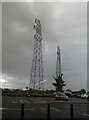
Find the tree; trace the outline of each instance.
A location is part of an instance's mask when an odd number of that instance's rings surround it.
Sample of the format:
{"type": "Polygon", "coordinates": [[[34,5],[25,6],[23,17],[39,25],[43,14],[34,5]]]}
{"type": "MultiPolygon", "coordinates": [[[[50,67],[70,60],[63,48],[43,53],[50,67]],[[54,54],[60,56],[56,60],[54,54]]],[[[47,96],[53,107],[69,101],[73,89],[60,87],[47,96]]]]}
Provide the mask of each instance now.
{"type": "Polygon", "coordinates": [[[55,78],[56,77],[53,77],[55,80],[57,82],[52,84],[56,87],[56,91],[59,92],[63,92],[63,86],[65,86],[66,85],[63,79],[63,74],[60,75],[55,78]]]}
{"type": "Polygon", "coordinates": [[[49,93],[49,91],[50,90],[46,89],[46,93],[49,93]]]}
{"type": "Polygon", "coordinates": [[[29,90],[29,87],[26,87],[26,90],[29,90]]]}
{"type": "Polygon", "coordinates": [[[86,92],[86,90],[85,89],[81,89],[79,92],[81,93],[79,94],[85,94],[86,92]]]}

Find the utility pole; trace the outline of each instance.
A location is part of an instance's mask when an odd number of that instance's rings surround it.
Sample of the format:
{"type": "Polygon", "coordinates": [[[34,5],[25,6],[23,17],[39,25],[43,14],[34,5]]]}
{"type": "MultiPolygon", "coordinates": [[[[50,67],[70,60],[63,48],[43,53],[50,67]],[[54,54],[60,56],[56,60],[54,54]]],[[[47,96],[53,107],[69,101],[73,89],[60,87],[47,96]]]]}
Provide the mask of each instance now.
{"type": "Polygon", "coordinates": [[[35,22],[33,28],[36,32],[34,36],[35,43],[34,46],[33,57],[31,71],[30,79],[30,83],[29,88],[37,89],[41,90],[39,89],[43,89],[43,84],[40,84],[41,81],[42,83],[43,79],[43,68],[42,53],[42,27],[40,21],[41,20],[35,19],[35,22]],[[38,86],[37,88],[36,84],[39,83],[38,86]]]}

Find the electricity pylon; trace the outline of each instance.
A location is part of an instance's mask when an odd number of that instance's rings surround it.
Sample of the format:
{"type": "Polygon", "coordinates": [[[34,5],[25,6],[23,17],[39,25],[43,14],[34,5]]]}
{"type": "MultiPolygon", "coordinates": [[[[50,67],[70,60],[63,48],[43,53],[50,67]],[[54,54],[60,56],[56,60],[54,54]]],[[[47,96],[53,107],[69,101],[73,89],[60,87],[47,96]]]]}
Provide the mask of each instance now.
{"type": "Polygon", "coordinates": [[[57,57],[56,70],[56,77],[60,75],[61,77],[62,73],[61,62],[61,60],[60,49],[58,45],[57,50],[57,57]]]}
{"type": "Polygon", "coordinates": [[[30,79],[30,86],[28,87],[35,89],[43,89],[43,81],[42,83],[43,79],[43,69],[42,54],[42,27],[40,21],[41,20],[35,19],[35,22],[33,28],[36,32],[34,36],[35,43],[34,46],[33,56],[32,65],[30,79]],[[38,88],[37,86],[38,83],[38,88]]]}

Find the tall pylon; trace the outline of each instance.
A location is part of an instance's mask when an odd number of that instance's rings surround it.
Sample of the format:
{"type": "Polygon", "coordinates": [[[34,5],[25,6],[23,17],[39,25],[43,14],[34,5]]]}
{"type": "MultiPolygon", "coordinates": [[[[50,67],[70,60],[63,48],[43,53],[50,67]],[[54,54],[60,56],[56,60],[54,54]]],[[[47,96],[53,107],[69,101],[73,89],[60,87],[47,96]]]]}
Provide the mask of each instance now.
{"type": "Polygon", "coordinates": [[[28,87],[35,89],[43,89],[43,64],[42,60],[43,62],[42,57],[42,27],[40,21],[41,20],[35,19],[35,23],[34,24],[33,29],[37,31],[36,32],[34,36],[35,43],[34,46],[33,56],[32,65],[30,79],[30,86],[28,87]]]}
{"type": "Polygon", "coordinates": [[[61,61],[60,48],[58,45],[57,50],[57,57],[56,70],[56,77],[60,75],[61,77],[62,73],[61,61]]]}

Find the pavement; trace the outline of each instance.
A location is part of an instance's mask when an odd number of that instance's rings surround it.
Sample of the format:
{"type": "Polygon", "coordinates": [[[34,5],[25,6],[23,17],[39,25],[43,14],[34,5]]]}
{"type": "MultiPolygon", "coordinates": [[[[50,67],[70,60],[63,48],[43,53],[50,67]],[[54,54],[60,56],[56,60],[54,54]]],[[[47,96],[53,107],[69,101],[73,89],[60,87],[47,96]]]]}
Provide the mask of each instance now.
{"type": "Polygon", "coordinates": [[[45,119],[46,120],[47,118],[48,112],[47,114],[48,110],[48,102],[50,105],[50,118],[55,120],[56,119],[70,119],[71,113],[70,109],[70,105],[73,104],[73,118],[79,119],[77,120],[81,119],[85,119],[83,120],[87,119],[89,120],[89,110],[87,109],[89,109],[88,105],[89,107],[89,103],[86,99],[74,98],[70,98],[69,101],[66,102],[62,101],[55,101],[54,98],[44,97],[46,98],[42,97],[28,97],[30,98],[24,97],[3,97],[2,100],[2,108],[0,108],[1,111],[2,109],[2,118],[3,118],[2,120],[6,119],[10,119],[15,118],[13,119],[17,118],[20,119],[21,115],[21,104],[24,103],[24,118],[29,119],[37,119],[35,120],[40,119],[38,120],[43,119],[41,120],[45,119]]]}

